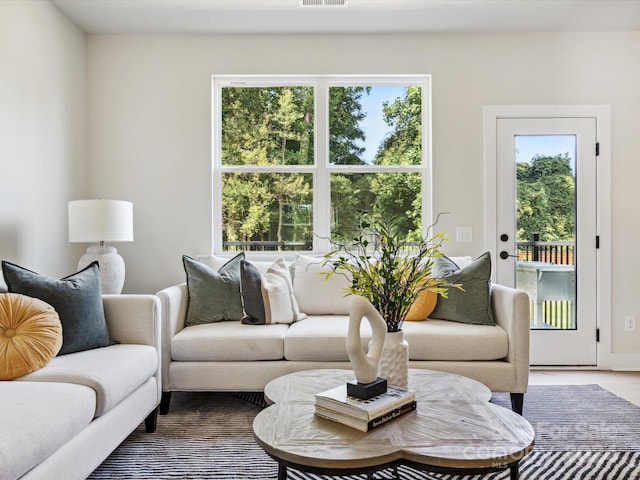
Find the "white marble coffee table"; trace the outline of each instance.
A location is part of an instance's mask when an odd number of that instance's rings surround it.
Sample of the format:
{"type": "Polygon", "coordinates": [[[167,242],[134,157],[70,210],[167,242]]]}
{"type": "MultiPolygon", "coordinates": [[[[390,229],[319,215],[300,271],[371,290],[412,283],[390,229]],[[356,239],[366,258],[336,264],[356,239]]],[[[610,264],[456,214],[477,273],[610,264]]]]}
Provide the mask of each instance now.
{"type": "Polygon", "coordinates": [[[265,398],[272,404],[257,415],[253,423],[254,435],[257,442],[279,465],[279,480],[286,480],[288,467],[328,475],[343,475],[374,472],[390,466],[407,465],[428,471],[467,474],[483,473],[509,468],[512,480],[519,479],[518,465],[521,459],[532,450],[535,436],[534,430],[524,418],[508,409],[489,403],[491,392],[484,385],[462,376],[441,372],[413,369],[409,372],[409,388],[416,392],[417,409],[367,433],[318,417],[314,415],[315,394],[355,378],[351,370],[313,370],[293,373],[274,380],[265,387],[265,398]]]}

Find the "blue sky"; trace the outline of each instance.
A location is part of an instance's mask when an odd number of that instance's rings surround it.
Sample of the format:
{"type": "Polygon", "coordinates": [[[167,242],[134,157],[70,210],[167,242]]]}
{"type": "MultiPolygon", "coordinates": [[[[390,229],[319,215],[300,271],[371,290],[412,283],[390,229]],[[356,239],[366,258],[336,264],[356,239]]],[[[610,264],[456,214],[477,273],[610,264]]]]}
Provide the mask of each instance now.
{"type": "Polygon", "coordinates": [[[367,164],[372,164],[377,149],[384,137],[394,129],[385,123],[382,117],[382,103],[386,100],[393,101],[397,98],[403,96],[404,87],[400,86],[373,86],[369,95],[364,94],[361,99],[362,110],[367,113],[366,118],[360,124],[366,136],[366,141],[363,143],[366,149],[362,157],[367,164]]]}
{"type": "Polygon", "coordinates": [[[554,156],[560,154],[568,153],[571,160],[572,171],[574,170],[575,160],[576,137],[573,135],[518,135],[516,138],[516,162],[529,162],[535,155],[548,156],[554,156]]]}
{"type": "MultiPolygon", "coordinates": [[[[368,114],[360,124],[367,137],[364,143],[365,151],[362,157],[366,163],[372,164],[378,147],[385,136],[391,132],[392,128],[384,122],[382,115],[382,105],[385,100],[392,102],[397,98],[403,96],[404,86],[373,86],[369,95],[364,94],[361,99],[362,110],[368,114]]],[[[571,165],[574,172],[575,158],[575,146],[576,138],[572,135],[518,135],[516,139],[516,162],[525,161],[529,162],[535,155],[550,156],[567,153],[572,160],[571,165]]]]}

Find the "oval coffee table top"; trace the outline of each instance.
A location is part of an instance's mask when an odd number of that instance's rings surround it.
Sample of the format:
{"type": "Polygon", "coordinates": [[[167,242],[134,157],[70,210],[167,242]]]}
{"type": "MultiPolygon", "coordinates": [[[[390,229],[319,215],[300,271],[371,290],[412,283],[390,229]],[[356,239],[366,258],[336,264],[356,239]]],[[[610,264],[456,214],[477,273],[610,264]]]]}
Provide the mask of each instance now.
{"type": "MultiPolygon", "coordinates": [[[[264,389],[265,399],[270,403],[277,403],[283,400],[301,402],[308,402],[315,405],[315,394],[347,382],[356,380],[353,370],[335,369],[322,369],[296,372],[282,376],[268,383],[264,389]]],[[[416,391],[416,401],[425,401],[444,400],[453,401],[462,399],[466,401],[474,399],[480,402],[488,402],[491,398],[491,392],[489,388],[479,382],[463,376],[443,372],[418,369],[410,369],[409,380],[409,390],[416,391]]]]}
{"type": "Polygon", "coordinates": [[[315,394],[355,378],[351,370],[315,370],[292,373],[274,380],[265,387],[265,398],[272,404],[257,415],[253,425],[255,439],[268,454],[281,461],[313,468],[343,470],[381,466],[399,460],[404,460],[422,465],[456,469],[489,468],[515,464],[533,448],[535,434],[532,427],[524,418],[508,409],[489,403],[491,391],[479,382],[458,375],[427,370],[411,369],[409,375],[409,389],[416,391],[417,409],[366,433],[314,415],[315,394]]]}

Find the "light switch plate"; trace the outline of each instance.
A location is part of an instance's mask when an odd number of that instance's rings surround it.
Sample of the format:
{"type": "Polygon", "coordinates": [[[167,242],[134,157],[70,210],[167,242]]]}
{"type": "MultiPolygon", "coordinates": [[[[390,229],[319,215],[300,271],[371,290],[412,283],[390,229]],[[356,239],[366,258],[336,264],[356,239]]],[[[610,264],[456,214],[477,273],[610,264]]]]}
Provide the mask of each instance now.
{"type": "Polygon", "coordinates": [[[473,242],[473,227],[469,226],[457,226],[456,229],[456,242],[473,242]]]}
{"type": "Polygon", "coordinates": [[[636,330],[636,316],[634,315],[627,315],[626,317],[625,315],[624,331],[627,332],[635,332],[636,330]]]}

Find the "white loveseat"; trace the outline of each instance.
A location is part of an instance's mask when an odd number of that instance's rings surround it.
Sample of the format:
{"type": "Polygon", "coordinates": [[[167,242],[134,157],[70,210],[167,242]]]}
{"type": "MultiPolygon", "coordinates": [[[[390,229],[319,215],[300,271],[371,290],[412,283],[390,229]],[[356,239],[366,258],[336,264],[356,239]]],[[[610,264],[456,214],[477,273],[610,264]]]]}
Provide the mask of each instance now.
{"type": "MultiPolygon", "coordinates": [[[[247,325],[237,321],[225,321],[184,327],[190,297],[186,284],[175,285],[158,292],[162,305],[163,327],[162,365],[163,391],[160,413],[165,415],[169,410],[171,391],[262,391],[269,381],[279,376],[296,371],[325,368],[350,368],[345,342],[347,332],[350,299],[341,291],[347,281],[338,274],[327,280],[319,273],[321,266],[302,261],[300,255],[293,263],[293,289],[300,309],[308,317],[292,324],[247,325]]],[[[525,292],[493,284],[490,297],[496,326],[474,325],[432,318],[422,321],[405,321],[402,328],[409,346],[410,368],[434,369],[465,375],[484,383],[494,392],[510,392],[514,409],[521,412],[523,396],[527,389],[529,369],[529,298],[525,292]]],[[[370,326],[365,320],[360,328],[364,349],[370,338],[370,326]]],[[[224,259],[210,257],[202,260],[217,269],[224,263],[224,259]]],[[[272,262],[253,261],[263,273],[272,262]]]]}
{"type": "MultiPolygon", "coordinates": [[[[85,479],[144,420],[148,432],[155,431],[161,389],[160,374],[160,301],[155,295],[104,295],[103,300],[104,311],[112,345],[54,357],[46,366],[14,380],[0,381],[0,409],[3,418],[0,430],[0,480],[15,480],[85,479]]],[[[7,290],[0,279],[0,293],[7,290]]]]}

